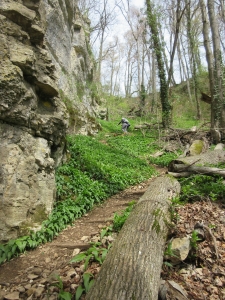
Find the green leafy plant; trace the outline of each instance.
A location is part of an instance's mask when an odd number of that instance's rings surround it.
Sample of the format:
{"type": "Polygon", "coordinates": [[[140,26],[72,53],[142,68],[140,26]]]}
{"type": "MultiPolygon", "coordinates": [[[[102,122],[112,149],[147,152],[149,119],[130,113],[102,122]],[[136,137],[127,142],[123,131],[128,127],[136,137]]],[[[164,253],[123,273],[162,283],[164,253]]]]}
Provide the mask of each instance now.
{"type": "Polygon", "coordinates": [[[220,200],[218,199],[223,199],[225,194],[225,187],[223,183],[223,178],[219,176],[215,176],[199,175],[195,175],[188,178],[183,178],[179,179],[179,180],[181,184],[181,189],[180,200],[184,202],[191,201],[202,200],[206,200],[210,199],[213,201],[220,200]]]}
{"type": "Polygon", "coordinates": [[[171,219],[172,222],[177,223],[179,220],[179,215],[177,210],[178,206],[182,204],[181,200],[180,202],[180,198],[178,195],[177,197],[173,197],[171,200],[171,204],[169,208],[170,215],[171,219]]]}
{"type": "Polygon", "coordinates": [[[107,248],[101,247],[101,248],[98,246],[102,245],[101,242],[97,242],[97,243],[92,244],[92,246],[86,251],[78,254],[70,260],[70,263],[72,263],[84,261],[84,270],[86,270],[90,261],[97,261],[101,266],[104,260],[111,246],[111,244],[109,244],[107,248]]]}
{"type": "Polygon", "coordinates": [[[150,163],[158,165],[163,167],[167,167],[171,161],[177,158],[181,153],[181,151],[178,151],[177,154],[172,152],[166,152],[161,156],[157,157],[153,157],[149,156],[149,159],[148,157],[150,163]]]}
{"type": "Polygon", "coordinates": [[[77,300],[79,300],[83,293],[86,293],[87,294],[92,286],[94,282],[93,275],[94,274],[88,273],[84,273],[82,277],[83,279],[83,284],[78,287],[76,291],[75,298],[77,300]]]}
{"type": "Polygon", "coordinates": [[[167,247],[164,253],[164,257],[167,259],[164,261],[164,265],[166,265],[168,267],[173,267],[173,264],[166,260],[170,260],[171,257],[177,257],[177,256],[172,248],[172,242],[169,242],[167,247]]]}
{"type": "MultiPolygon", "coordinates": [[[[172,248],[172,242],[169,242],[167,247],[164,253],[164,257],[169,260],[170,260],[171,257],[177,257],[177,256],[172,248]]],[[[164,260],[164,265],[168,266],[169,267],[173,267],[173,265],[169,262],[166,260],[165,262],[164,260]]]]}
{"type": "Polygon", "coordinates": [[[112,234],[113,230],[113,226],[108,226],[104,228],[103,228],[100,233],[100,238],[101,240],[105,237],[103,236],[108,236],[112,234]]]}
{"type": "Polygon", "coordinates": [[[130,213],[133,209],[136,203],[137,202],[133,201],[129,203],[127,208],[120,214],[115,213],[114,216],[113,222],[113,226],[112,229],[117,232],[120,231],[125,222],[130,214],[130,213]]]}
{"type": "Polygon", "coordinates": [[[61,278],[59,277],[61,276],[55,276],[58,282],[50,284],[53,286],[56,286],[59,290],[58,299],[61,300],[71,300],[72,298],[72,294],[68,292],[64,291],[63,283],[61,278]]]}
{"type": "Polygon", "coordinates": [[[164,253],[164,256],[173,257],[177,256],[175,255],[173,250],[172,247],[172,242],[169,242],[167,247],[164,253]]]}
{"type": "Polygon", "coordinates": [[[195,230],[193,230],[191,237],[190,244],[192,248],[192,249],[196,250],[198,246],[197,242],[202,240],[198,237],[198,232],[195,230]]]}

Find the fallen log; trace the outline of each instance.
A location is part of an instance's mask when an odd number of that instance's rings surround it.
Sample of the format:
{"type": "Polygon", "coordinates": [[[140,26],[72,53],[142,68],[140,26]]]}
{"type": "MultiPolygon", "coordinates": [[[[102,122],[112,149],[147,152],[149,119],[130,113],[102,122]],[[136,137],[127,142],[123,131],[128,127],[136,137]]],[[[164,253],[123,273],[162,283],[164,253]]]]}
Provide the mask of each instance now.
{"type": "Polygon", "coordinates": [[[179,178],[188,177],[190,176],[194,173],[190,172],[182,172],[178,173],[172,172],[168,172],[167,174],[172,176],[176,178],[179,178]]]}
{"type": "Polygon", "coordinates": [[[218,150],[214,151],[209,151],[205,153],[198,155],[186,157],[180,157],[174,160],[169,164],[168,169],[168,173],[173,176],[178,178],[179,177],[186,177],[189,175],[194,174],[215,175],[219,175],[223,177],[225,177],[225,169],[222,169],[214,167],[210,167],[207,165],[215,165],[222,162],[225,162],[225,151],[221,150],[218,150]]]}
{"type": "Polygon", "coordinates": [[[170,217],[169,208],[171,203],[169,200],[177,195],[180,190],[180,186],[176,179],[167,176],[157,178],[151,182],[149,188],[139,200],[134,209],[127,220],[109,252],[93,285],[86,297],[86,300],[130,300],[135,299],[142,300],[146,299],[151,300],[158,299],[158,294],[160,282],[160,274],[163,261],[164,249],[167,236],[169,229],[170,217]]]}
{"type": "Polygon", "coordinates": [[[187,177],[187,173],[192,174],[212,175],[219,175],[223,177],[225,177],[225,169],[221,169],[213,167],[195,166],[188,166],[181,164],[174,164],[173,167],[173,171],[178,173],[179,174],[180,172],[185,174],[185,177],[187,177]]]}

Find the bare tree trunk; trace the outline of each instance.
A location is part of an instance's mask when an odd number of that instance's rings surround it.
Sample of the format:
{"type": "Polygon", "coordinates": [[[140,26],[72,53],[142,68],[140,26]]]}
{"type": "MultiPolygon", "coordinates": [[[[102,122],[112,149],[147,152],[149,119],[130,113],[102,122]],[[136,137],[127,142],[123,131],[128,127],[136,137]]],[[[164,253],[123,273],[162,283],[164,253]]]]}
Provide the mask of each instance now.
{"type": "Polygon", "coordinates": [[[190,101],[193,103],[191,91],[190,86],[190,79],[189,74],[190,72],[189,67],[185,53],[186,53],[183,43],[184,43],[182,39],[181,40],[182,49],[184,54],[185,55],[183,55],[185,63],[186,69],[186,79],[188,87],[190,101]]]}
{"type": "Polygon", "coordinates": [[[154,13],[152,2],[150,0],[146,0],[147,10],[147,21],[152,34],[152,38],[156,57],[158,66],[159,77],[160,83],[160,98],[162,106],[162,123],[164,128],[168,128],[171,122],[171,117],[172,107],[169,101],[168,94],[168,87],[165,68],[163,60],[163,51],[162,46],[159,39],[158,30],[158,26],[156,16],[154,13]]]}
{"type": "Polygon", "coordinates": [[[190,87],[189,79],[187,74],[188,72],[188,70],[186,70],[185,65],[183,59],[183,55],[185,58],[185,52],[182,56],[181,53],[180,44],[180,40],[179,38],[178,45],[178,56],[180,64],[181,67],[184,75],[184,77],[186,81],[188,93],[190,102],[192,102],[192,97],[190,87]]]}
{"type": "Polygon", "coordinates": [[[177,53],[178,61],[180,76],[180,80],[182,83],[185,79],[186,78],[185,73],[186,69],[185,71],[184,65],[181,54],[179,40],[178,38],[177,49],[177,53]]]}
{"type": "Polygon", "coordinates": [[[168,210],[171,202],[168,200],[177,195],[180,190],[180,185],[176,180],[170,177],[159,177],[152,181],[146,193],[140,199],[124,225],[112,248],[107,255],[96,280],[86,297],[86,300],[131,300],[135,299],[142,300],[153,300],[158,299],[158,292],[160,280],[160,274],[163,261],[164,246],[168,232],[168,222],[170,222],[170,218],[168,210]]]}
{"type": "Polygon", "coordinates": [[[196,104],[197,112],[197,119],[201,119],[201,115],[200,102],[198,98],[198,94],[197,92],[198,88],[197,69],[197,65],[195,52],[196,50],[195,43],[195,39],[194,34],[192,29],[191,20],[191,3],[187,0],[186,0],[187,12],[187,31],[188,35],[190,56],[190,60],[192,67],[192,74],[193,78],[194,92],[196,104]]]}
{"type": "Polygon", "coordinates": [[[151,111],[153,114],[155,105],[157,102],[157,97],[156,80],[156,66],[155,53],[156,52],[152,51],[152,98],[151,111]]]}
{"type": "MultiPolygon", "coordinates": [[[[206,53],[206,58],[208,67],[209,81],[211,97],[212,100],[214,93],[214,75],[213,68],[214,70],[213,63],[213,55],[211,49],[209,36],[210,26],[209,28],[209,23],[206,11],[205,2],[204,0],[199,0],[202,16],[203,29],[204,45],[206,53]]],[[[213,125],[214,121],[213,122],[214,118],[213,101],[211,103],[211,125],[213,125]]]]}
{"type": "Polygon", "coordinates": [[[181,11],[181,0],[177,0],[176,18],[176,24],[174,40],[173,45],[172,52],[170,58],[170,65],[168,73],[168,85],[169,87],[170,83],[173,73],[173,64],[175,53],[177,46],[178,38],[179,34],[180,24],[185,8],[181,11]]]}
{"type": "Polygon", "coordinates": [[[225,112],[223,100],[224,87],[223,84],[223,75],[222,66],[223,66],[221,49],[220,48],[220,44],[219,31],[214,8],[214,0],[208,0],[207,2],[208,6],[208,10],[211,29],[213,45],[214,64],[215,68],[214,77],[214,91],[212,99],[213,118],[211,126],[214,133],[218,132],[220,136],[214,135],[214,140],[216,143],[220,141],[221,137],[221,132],[224,138],[225,134],[225,112]]]}

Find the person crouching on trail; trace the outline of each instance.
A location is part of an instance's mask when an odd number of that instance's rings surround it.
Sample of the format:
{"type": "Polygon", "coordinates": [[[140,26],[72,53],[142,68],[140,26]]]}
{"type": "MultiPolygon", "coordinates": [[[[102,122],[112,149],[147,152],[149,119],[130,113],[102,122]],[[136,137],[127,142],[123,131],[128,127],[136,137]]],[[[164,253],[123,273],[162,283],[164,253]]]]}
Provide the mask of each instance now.
{"type": "Polygon", "coordinates": [[[122,130],[125,134],[130,126],[130,123],[129,122],[126,118],[122,118],[120,122],[119,121],[118,125],[121,124],[122,124],[122,130]]]}

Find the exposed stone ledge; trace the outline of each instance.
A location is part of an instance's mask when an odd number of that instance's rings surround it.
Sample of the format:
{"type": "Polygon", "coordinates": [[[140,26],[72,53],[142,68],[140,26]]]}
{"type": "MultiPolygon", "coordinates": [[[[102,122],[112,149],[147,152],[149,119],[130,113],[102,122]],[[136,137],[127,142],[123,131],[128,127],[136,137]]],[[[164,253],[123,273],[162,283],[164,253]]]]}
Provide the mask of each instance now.
{"type": "Polygon", "coordinates": [[[51,210],[55,199],[55,188],[54,167],[59,164],[62,157],[66,134],[68,129],[68,111],[66,105],[69,101],[70,116],[72,120],[69,132],[87,134],[93,134],[97,132],[99,127],[95,122],[95,101],[89,88],[91,82],[93,78],[93,63],[89,55],[88,46],[89,38],[88,19],[86,25],[79,12],[75,0],[66,1],[50,0],[0,0],[0,7],[0,145],[0,242],[8,239],[15,238],[22,233],[21,228],[40,208],[45,218],[51,210]]]}

